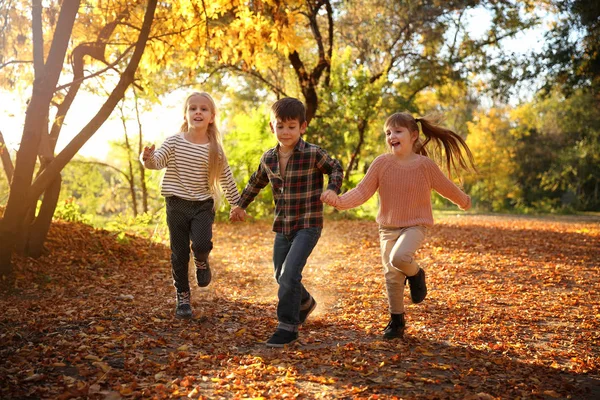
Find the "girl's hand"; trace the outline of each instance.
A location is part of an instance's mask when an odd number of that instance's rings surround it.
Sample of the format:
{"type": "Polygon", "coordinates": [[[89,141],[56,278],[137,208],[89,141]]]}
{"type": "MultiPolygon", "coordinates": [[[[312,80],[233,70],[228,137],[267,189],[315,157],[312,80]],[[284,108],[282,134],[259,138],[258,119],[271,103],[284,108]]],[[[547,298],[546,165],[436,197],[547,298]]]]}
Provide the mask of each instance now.
{"type": "Polygon", "coordinates": [[[329,205],[334,207],[337,205],[338,199],[338,195],[332,190],[325,190],[327,191],[323,192],[320,198],[322,202],[329,205]]]}
{"type": "Polygon", "coordinates": [[[231,209],[230,214],[230,221],[232,222],[236,222],[240,221],[243,222],[248,216],[248,215],[245,210],[238,206],[236,206],[231,209]]]}
{"type": "Polygon", "coordinates": [[[154,144],[150,147],[145,146],[142,155],[142,160],[145,161],[149,158],[151,157],[154,152],[155,148],[155,146],[154,144]]]}

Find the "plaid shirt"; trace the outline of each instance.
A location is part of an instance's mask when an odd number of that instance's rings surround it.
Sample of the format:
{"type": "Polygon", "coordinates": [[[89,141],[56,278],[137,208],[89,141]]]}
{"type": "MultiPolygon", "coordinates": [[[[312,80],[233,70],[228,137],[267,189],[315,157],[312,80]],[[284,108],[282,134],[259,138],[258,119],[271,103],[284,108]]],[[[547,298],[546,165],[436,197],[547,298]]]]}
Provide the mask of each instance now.
{"type": "Polygon", "coordinates": [[[266,151],[261,158],[259,167],[252,175],[242,194],[238,205],[244,209],[249,205],[260,191],[270,182],[272,187],[275,206],[275,217],[273,225],[273,231],[288,235],[294,233],[303,228],[314,227],[323,228],[323,204],[320,199],[324,184],[323,174],[330,176],[327,188],[332,190],[339,194],[342,182],[343,172],[340,163],[329,156],[326,151],[319,147],[306,142],[301,137],[294,149],[285,169],[285,176],[281,178],[278,153],[279,145],[266,151]]]}

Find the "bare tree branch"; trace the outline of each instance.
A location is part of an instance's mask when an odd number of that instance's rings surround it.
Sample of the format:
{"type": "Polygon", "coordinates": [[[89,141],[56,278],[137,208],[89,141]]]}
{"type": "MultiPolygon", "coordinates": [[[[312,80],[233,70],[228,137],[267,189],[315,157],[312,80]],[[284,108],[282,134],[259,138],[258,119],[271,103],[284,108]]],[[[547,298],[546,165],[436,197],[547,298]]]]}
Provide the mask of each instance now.
{"type": "Polygon", "coordinates": [[[118,173],[124,177],[127,181],[128,182],[130,182],[130,178],[127,174],[127,173],[121,170],[116,167],[104,162],[91,160],[72,160],[71,163],[78,164],[92,165],[96,165],[104,167],[112,170],[118,173]]]}
{"type": "Polygon", "coordinates": [[[29,64],[33,64],[33,60],[13,60],[0,64],[0,69],[2,69],[7,66],[12,64],[25,63],[29,64]]]}
{"type": "Polygon", "coordinates": [[[107,64],[106,63],[107,67],[103,69],[90,74],[90,75],[80,77],[66,84],[59,86],[55,89],[55,92],[68,88],[73,85],[77,84],[89,79],[100,75],[110,69],[114,70],[115,65],[119,64],[123,58],[125,58],[128,54],[136,45],[130,45],[124,52],[122,55],[117,58],[114,62],[107,64]]]}

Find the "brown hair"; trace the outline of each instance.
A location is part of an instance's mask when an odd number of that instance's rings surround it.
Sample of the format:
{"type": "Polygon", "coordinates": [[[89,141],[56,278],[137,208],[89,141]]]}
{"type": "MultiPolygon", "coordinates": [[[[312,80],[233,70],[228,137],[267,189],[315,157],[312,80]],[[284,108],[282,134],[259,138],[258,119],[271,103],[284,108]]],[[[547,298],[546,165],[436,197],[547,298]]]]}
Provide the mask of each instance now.
{"type": "Polygon", "coordinates": [[[209,159],[208,164],[209,170],[208,179],[209,187],[214,199],[214,209],[216,210],[220,204],[222,197],[222,191],[219,183],[226,160],[225,154],[223,148],[221,134],[216,125],[215,119],[216,115],[216,104],[210,95],[205,92],[192,92],[186,99],[184,105],[184,121],[180,128],[182,132],[187,132],[189,128],[187,117],[187,110],[190,99],[195,96],[201,96],[208,100],[210,104],[211,112],[213,115],[213,122],[209,124],[207,131],[209,142],[209,159]]]}
{"type": "Polygon", "coordinates": [[[304,104],[299,100],[295,98],[287,97],[289,98],[283,98],[275,102],[271,107],[271,111],[274,117],[282,121],[297,120],[302,125],[306,120],[306,112],[304,104]]]}
{"type": "Polygon", "coordinates": [[[426,139],[422,142],[418,139],[415,141],[413,150],[417,153],[425,156],[429,156],[428,152],[425,148],[428,143],[433,141],[436,146],[435,152],[435,156],[441,156],[442,147],[444,149],[446,165],[449,175],[452,169],[459,173],[459,169],[456,164],[458,161],[458,166],[464,170],[475,169],[474,164],[473,156],[464,139],[451,130],[436,124],[427,118],[414,118],[410,113],[398,112],[387,118],[384,125],[384,131],[387,131],[389,127],[405,127],[411,132],[417,132],[421,131],[426,139]],[[420,124],[421,130],[418,129],[420,124]]]}

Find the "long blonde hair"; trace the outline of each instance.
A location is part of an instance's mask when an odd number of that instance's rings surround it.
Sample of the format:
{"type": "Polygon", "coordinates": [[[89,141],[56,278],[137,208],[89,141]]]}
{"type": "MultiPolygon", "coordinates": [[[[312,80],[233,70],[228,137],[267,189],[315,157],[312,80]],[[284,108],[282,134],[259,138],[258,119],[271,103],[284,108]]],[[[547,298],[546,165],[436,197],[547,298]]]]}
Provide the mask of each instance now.
{"type": "Polygon", "coordinates": [[[434,158],[441,159],[442,149],[445,154],[445,165],[450,176],[452,168],[459,174],[459,168],[466,170],[472,169],[476,171],[472,154],[464,139],[451,130],[436,124],[430,118],[414,118],[410,113],[398,112],[387,118],[384,125],[384,133],[390,127],[405,127],[411,132],[419,132],[419,125],[421,125],[421,131],[425,137],[425,141],[421,142],[418,137],[414,144],[413,150],[418,154],[429,156],[428,152],[425,147],[430,141],[434,142],[436,146],[434,150],[434,158]]]}
{"type": "Polygon", "coordinates": [[[189,100],[195,96],[199,96],[203,97],[209,101],[212,115],[213,115],[213,122],[208,125],[207,134],[209,141],[209,160],[208,165],[209,171],[208,178],[209,188],[212,194],[214,201],[214,209],[216,210],[220,204],[223,196],[222,189],[220,185],[220,180],[226,160],[222,142],[221,134],[216,125],[216,105],[212,97],[207,92],[192,92],[186,99],[184,105],[184,121],[180,128],[181,132],[187,132],[189,128],[187,117],[187,112],[189,100]]]}

